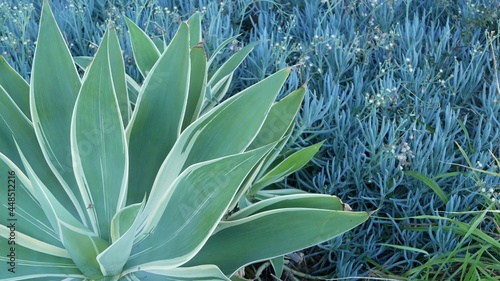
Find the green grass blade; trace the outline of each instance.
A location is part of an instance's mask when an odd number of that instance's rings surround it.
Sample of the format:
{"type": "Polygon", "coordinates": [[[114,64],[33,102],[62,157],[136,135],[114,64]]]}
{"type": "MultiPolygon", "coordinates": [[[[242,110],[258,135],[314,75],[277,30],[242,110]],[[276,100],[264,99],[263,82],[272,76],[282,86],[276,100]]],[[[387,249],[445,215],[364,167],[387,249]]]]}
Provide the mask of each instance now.
{"type": "Polygon", "coordinates": [[[71,141],[75,172],[82,197],[91,221],[92,227],[100,237],[110,241],[109,227],[114,214],[125,205],[127,188],[128,152],[122,120],[113,82],[109,55],[114,49],[110,47],[110,31],[107,31],[93,61],[85,75],[84,80],[75,108],[71,131],[71,141]]]}
{"type": "Polygon", "coordinates": [[[231,275],[241,267],[251,263],[276,257],[311,246],[335,237],[355,227],[368,219],[369,214],[364,212],[350,212],[314,209],[292,208],[288,209],[281,209],[264,212],[247,218],[230,222],[221,222],[219,227],[196,256],[185,265],[191,266],[209,263],[217,265],[225,275],[231,275]]]}
{"type": "Polygon", "coordinates": [[[399,245],[396,245],[390,244],[381,243],[378,245],[385,246],[401,250],[408,251],[418,252],[423,254],[427,256],[429,256],[429,253],[426,251],[422,249],[411,247],[399,245]]]}
{"type": "Polygon", "coordinates": [[[403,171],[404,174],[415,178],[421,181],[433,190],[444,203],[446,204],[448,203],[448,199],[446,195],[440,187],[430,178],[418,172],[414,171],[403,171]]]}
{"type": "Polygon", "coordinates": [[[190,68],[189,47],[189,36],[187,24],[183,23],[172,41],[153,68],[144,82],[130,123],[127,129],[127,134],[129,138],[130,164],[129,175],[129,202],[139,203],[145,195],[149,193],[155,177],[162,163],[179,136],[181,129],[188,93],[190,68]]]}

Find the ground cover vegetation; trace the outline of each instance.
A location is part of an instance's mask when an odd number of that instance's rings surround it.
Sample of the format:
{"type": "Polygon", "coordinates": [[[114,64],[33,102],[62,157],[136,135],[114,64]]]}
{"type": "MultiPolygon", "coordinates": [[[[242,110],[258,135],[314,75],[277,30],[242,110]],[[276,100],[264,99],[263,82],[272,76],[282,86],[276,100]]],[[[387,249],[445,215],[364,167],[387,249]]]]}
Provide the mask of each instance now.
{"type": "MultiPolygon", "coordinates": [[[[211,64],[216,67],[244,46],[259,41],[247,58],[235,72],[228,90],[229,96],[290,65],[295,67],[278,98],[308,82],[308,88],[289,141],[283,149],[288,154],[324,140],[322,147],[307,167],[287,178],[279,187],[292,187],[315,193],[337,195],[354,210],[378,210],[367,222],[347,233],[287,258],[282,279],[379,278],[401,280],[496,280],[500,274],[498,196],[500,179],[498,175],[500,90],[498,74],[499,66],[499,2],[494,0],[462,1],[361,0],[273,1],[97,1],[66,0],[51,4],[68,47],[74,56],[93,56],[110,20],[115,25],[122,48],[127,73],[139,84],[143,81],[133,58],[133,53],[123,14],[148,32],[155,43],[170,42],[181,21],[200,11],[203,16],[202,36],[207,54],[222,52],[211,64]],[[234,37],[225,48],[218,50],[224,39],[234,37]]],[[[41,5],[30,1],[5,2],[0,3],[0,53],[26,80],[30,78],[41,5]]],[[[270,279],[273,272],[267,262],[247,268],[248,274],[270,279]]]]}

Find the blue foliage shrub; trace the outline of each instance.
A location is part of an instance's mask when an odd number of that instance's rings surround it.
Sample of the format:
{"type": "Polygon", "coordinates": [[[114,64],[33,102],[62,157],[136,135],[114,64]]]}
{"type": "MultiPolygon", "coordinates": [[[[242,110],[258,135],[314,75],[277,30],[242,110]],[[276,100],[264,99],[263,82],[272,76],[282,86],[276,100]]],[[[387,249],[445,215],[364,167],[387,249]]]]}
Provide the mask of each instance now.
{"type": "MultiPolygon", "coordinates": [[[[252,84],[280,68],[294,64],[296,70],[287,83],[289,90],[308,82],[308,93],[287,149],[291,151],[322,140],[327,141],[308,167],[288,178],[282,188],[295,187],[312,192],[338,195],[354,209],[378,211],[367,223],[340,237],[305,251],[309,274],[335,278],[359,276],[386,276],[401,275],[440,253],[452,251],[457,244],[456,236],[448,229],[431,230],[430,225],[438,225],[442,222],[410,218],[419,215],[435,215],[450,217],[453,212],[472,211],[482,209],[482,190],[499,187],[499,179],[485,174],[478,180],[471,177],[470,171],[454,164],[467,165],[457,146],[462,146],[476,167],[499,171],[489,151],[499,154],[499,127],[500,93],[498,77],[499,66],[495,59],[500,57],[499,20],[500,3],[494,0],[458,1],[441,0],[437,1],[387,0],[236,1],[98,0],[89,1],[63,0],[51,3],[59,24],[74,56],[92,55],[107,25],[112,23],[120,32],[128,73],[138,80],[142,79],[133,62],[122,14],[134,20],[161,44],[170,40],[177,24],[198,10],[204,13],[203,30],[207,52],[209,56],[225,38],[240,34],[223,52],[218,64],[248,42],[261,41],[236,73],[231,93],[252,84]],[[416,171],[434,180],[449,198],[447,205],[425,184],[404,174],[407,170],[416,171]],[[385,245],[392,244],[425,250],[430,256],[417,251],[396,249],[385,245]],[[411,226],[429,226],[428,231],[410,231],[411,226]]],[[[19,0],[11,3],[0,2],[0,52],[28,80],[37,29],[39,5],[19,0]]]]}

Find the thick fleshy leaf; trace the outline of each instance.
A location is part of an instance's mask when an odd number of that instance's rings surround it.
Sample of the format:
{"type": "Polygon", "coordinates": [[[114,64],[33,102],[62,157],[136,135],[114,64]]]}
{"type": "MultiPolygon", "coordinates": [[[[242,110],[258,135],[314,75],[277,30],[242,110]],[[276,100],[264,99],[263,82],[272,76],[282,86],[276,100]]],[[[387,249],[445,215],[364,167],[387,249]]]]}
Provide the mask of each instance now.
{"type": "Polygon", "coordinates": [[[245,46],[235,54],[232,56],[220,67],[217,70],[210,78],[208,83],[211,85],[214,85],[224,77],[234,72],[237,68],[243,61],[253,49],[257,45],[261,43],[258,40],[257,42],[253,42],[245,46]]]}
{"type": "Polygon", "coordinates": [[[258,134],[248,148],[253,149],[279,140],[283,138],[291,124],[294,122],[296,114],[297,114],[305,94],[305,87],[301,87],[294,91],[278,102],[273,105],[263,125],[258,134]]]}
{"type": "Polygon", "coordinates": [[[274,270],[275,274],[276,277],[281,278],[284,268],[285,261],[284,256],[280,256],[278,257],[277,257],[270,259],[270,262],[274,270]]]}
{"type": "Polygon", "coordinates": [[[29,84],[8,64],[5,60],[3,56],[0,56],[0,86],[3,87],[8,94],[12,99],[27,118],[31,120],[31,116],[29,104],[29,84]]]}
{"type": "Polygon", "coordinates": [[[119,107],[124,127],[126,127],[130,118],[131,113],[131,109],[128,96],[126,77],[125,71],[125,67],[122,55],[122,51],[120,47],[119,40],[115,29],[110,29],[108,39],[109,40],[108,45],[109,64],[110,66],[112,77],[114,90],[119,107]]]}
{"type": "Polygon", "coordinates": [[[188,261],[202,246],[225,214],[233,197],[245,178],[255,165],[272,146],[268,146],[244,153],[229,156],[193,165],[186,169],[175,181],[170,187],[162,182],[155,182],[164,192],[158,200],[159,204],[156,209],[151,209],[151,213],[145,213],[146,227],[148,224],[156,226],[152,229],[147,229],[146,237],[139,242],[133,249],[133,255],[127,264],[128,268],[142,268],[146,265],[160,265],[166,268],[174,268],[188,261]]]}
{"type": "Polygon", "coordinates": [[[235,35],[235,36],[225,39],[216,49],[211,56],[207,64],[209,68],[216,59],[221,51],[225,47],[230,43],[235,42],[233,41],[241,35],[235,35]]]}
{"type": "Polygon", "coordinates": [[[2,248],[0,259],[0,280],[12,281],[17,280],[45,280],[42,278],[50,278],[53,280],[62,280],[65,278],[76,278],[83,279],[85,277],[73,262],[71,259],[55,256],[42,252],[36,251],[30,248],[18,244],[14,245],[8,245],[9,241],[1,236],[0,238],[0,244],[6,246],[2,248]],[[12,263],[11,256],[16,261],[12,263]]]}
{"type": "Polygon", "coordinates": [[[202,14],[198,12],[197,12],[190,17],[187,23],[188,23],[189,28],[190,40],[190,48],[193,48],[201,42],[202,42],[202,28],[201,24],[202,18],[202,14]]]}
{"type": "Polygon", "coordinates": [[[94,279],[98,279],[103,276],[98,263],[96,257],[107,248],[109,244],[95,235],[94,233],[84,229],[81,227],[76,227],[61,221],[59,223],[62,241],[73,261],[78,267],[81,272],[87,277],[94,279]]]}
{"type": "Polygon", "coordinates": [[[258,192],[258,191],[266,186],[281,180],[292,173],[300,169],[312,159],[319,149],[322,146],[323,142],[318,143],[302,149],[294,153],[288,157],[280,163],[260,179],[256,183],[250,187],[249,193],[251,197],[258,192]]]}
{"type": "Polygon", "coordinates": [[[120,274],[130,255],[134,243],[135,233],[140,222],[138,214],[142,211],[145,201],[140,204],[135,204],[128,206],[117,213],[113,219],[112,226],[112,232],[116,231],[115,235],[112,234],[115,238],[109,247],[97,256],[97,260],[100,265],[102,273],[106,276],[114,276],[120,274]]]}
{"type": "Polygon", "coordinates": [[[144,81],[131,121],[127,129],[129,140],[130,156],[129,201],[135,203],[141,200],[150,190],[159,168],[180,134],[188,93],[190,67],[189,48],[189,34],[187,25],[183,23],[167,48],[144,81]]]}
{"type": "MultiPolygon", "coordinates": [[[[52,191],[58,200],[70,201],[70,199],[65,191],[61,186],[59,182],[52,172],[51,168],[47,164],[43,154],[37,141],[36,136],[31,123],[1,86],[0,87],[0,153],[4,154],[11,161],[24,172],[25,171],[14,140],[15,139],[22,150],[26,152],[26,157],[30,163],[37,163],[34,169],[41,179],[45,184],[52,187],[52,191]]],[[[72,206],[68,206],[73,215],[78,215],[77,209],[72,206]]],[[[0,169],[1,174],[6,174],[8,167],[3,165],[0,169]]],[[[75,197],[72,202],[78,203],[75,197]]],[[[84,215],[82,209],[80,214],[84,215]]]]}
{"type": "Polygon", "coordinates": [[[197,119],[200,113],[201,107],[203,103],[205,91],[205,88],[207,81],[206,55],[202,46],[197,46],[192,48],[190,53],[191,61],[191,68],[189,90],[185,113],[183,123],[182,130],[183,130],[197,119]]]}
{"type": "Polygon", "coordinates": [[[276,96],[291,70],[287,68],[280,71],[234,96],[200,118],[187,128],[183,132],[162,165],[161,169],[155,179],[155,183],[162,183],[153,185],[150,196],[145,208],[146,214],[151,209],[160,208],[159,199],[165,192],[163,186],[169,186],[183,170],[193,164],[237,153],[244,151],[254,138],[263,123],[276,96]],[[244,128],[240,124],[245,124],[244,128]]]}
{"type": "Polygon", "coordinates": [[[127,18],[125,18],[129,30],[133,53],[138,68],[143,77],[148,77],[149,72],[160,57],[160,53],[154,43],[148,35],[137,26],[134,22],[127,18]]]}
{"type": "Polygon", "coordinates": [[[111,237],[113,243],[123,236],[126,232],[130,230],[134,223],[137,219],[138,214],[142,211],[143,205],[142,203],[136,203],[138,204],[133,204],[126,207],[121,210],[117,213],[115,215],[112,222],[111,227],[111,237]]]}
{"type": "MultiPolygon", "coordinates": [[[[78,210],[82,221],[86,224],[83,201],[78,201],[78,190],[72,167],[73,160],[71,156],[70,133],[72,111],[81,85],[81,81],[70,53],[49,6],[48,0],[44,0],[41,15],[37,45],[34,56],[30,89],[30,105],[32,120],[36,135],[45,158],[51,169],[78,210]]],[[[30,151],[24,151],[25,155],[30,151]]]]}
{"type": "MultiPolygon", "coordinates": [[[[230,279],[225,276],[216,266],[212,265],[200,265],[202,266],[188,267],[182,267],[171,269],[164,269],[160,267],[146,267],[142,270],[154,274],[159,277],[152,280],[173,281],[183,280],[190,281],[194,280],[201,281],[205,280],[208,281],[213,281],[220,280],[229,281],[230,279]]],[[[143,280],[150,280],[150,278],[145,279],[143,280]]]]}
{"type": "Polygon", "coordinates": [[[258,202],[238,211],[230,216],[227,220],[231,221],[241,219],[262,212],[276,209],[293,208],[306,208],[315,209],[336,210],[340,211],[344,210],[344,205],[338,197],[329,195],[315,194],[310,194],[306,193],[302,194],[285,195],[258,202]]]}
{"type": "Polygon", "coordinates": [[[288,208],[264,212],[239,220],[228,222],[221,222],[218,228],[196,256],[184,266],[194,266],[209,263],[214,264],[219,267],[224,274],[232,275],[241,267],[251,263],[276,257],[308,247],[331,239],[355,227],[368,219],[369,214],[364,212],[351,212],[301,208],[288,208]]]}
{"type": "MultiPolygon", "coordinates": [[[[139,93],[140,91],[140,85],[131,77],[127,74],[125,75],[127,86],[127,88],[129,100],[130,103],[135,104],[139,93]]],[[[93,57],[82,56],[78,56],[73,58],[75,62],[78,66],[84,70],[89,66],[93,59],[93,57]]]]}
{"type": "Polygon", "coordinates": [[[298,195],[304,194],[308,194],[307,192],[299,189],[293,188],[281,189],[283,188],[280,188],[276,189],[268,189],[260,190],[252,199],[259,201],[270,199],[277,197],[289,195],[295,195],[300,194],[298,195]]]}
{"type": "MultiPolygon", "coordinates": [[[[49,220],[35,198],[33,188],[27,176],[10,160],[0,153],[0,171],[5,172],[2,174],[9,175],[6,190],[7,198],[16,198],[11,207],[6,199],[2,205],[5,211],[0,213],[0,220],[7,226],[15,222],[16,228],[17,243],[23,245],[28,245],[29,248],[37,250],[37,246],[32,244],[24,244],[22,241],[36,240],[35,244],[43,247],[38,250],[50,253],[49,248],[53,248],[62,249],[63,247],[58,235],[52,228],[49,220]]],[[[8,239],[8,236],[4,236],[0,235],[8,239]]],[[[56,252],[51,253],[56,255],[56,252]]]]}
{"type": "Polygon", "coordinates": [[[108,243],[93,233],[70,214],[60,202],[53,196],[48,188],[44,185],[33,171],[30,164],[26,160],[21,152],[20,154],[32,185],[34,194],[51,224],[53,229],[57,232],[62,243],[74,262],[84,275],[94,278],[98,278],[102,275],[96,260],[96,256],[108,246],[108,243]]]}
{"type": "Polygon", "coordinates": [[[231,57],[220,67],[217,70],[209,79],[208,84],[211,89],[211,96],[214,100],[204,105],[202,112],[206,112],[215,106],[219,102],[220,102],[227,92],[229,84],[231,83],[233,73],[253,49],[256,45],[260,43],[259,41],[248,44],[231,57]]]}
{"type": "Polygon", "coordinates": [[[94,59],[85,75],[82,87],[76,103],[72,122],[71,135],[72,152],[74,159],[74,170],[78,184],[94,230],[101,237],[110,241],[109,227],[116,212],[124,206],[127,192],[128,152],[123,125],[112,77],[112,72],[110,64],[110,54],[114,51],[110,38],[114,36],[108,30],[105,34],[94,59]]]}

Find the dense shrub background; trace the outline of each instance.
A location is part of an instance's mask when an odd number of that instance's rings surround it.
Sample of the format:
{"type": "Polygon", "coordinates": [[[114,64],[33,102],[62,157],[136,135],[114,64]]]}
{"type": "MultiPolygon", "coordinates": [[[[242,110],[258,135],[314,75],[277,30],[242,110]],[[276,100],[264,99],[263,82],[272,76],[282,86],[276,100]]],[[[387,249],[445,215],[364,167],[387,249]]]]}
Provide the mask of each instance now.
{"type": "MultiPolygon", "coordinates": [[[[288,82],[288,89],[293,89],[308,81],[309,89],[288,150],[325,140],[325,144],[310,166],[286,180],[286,185],[314,192],[338,195],[355,210],[378,210],[368,222],[341,237],[307,250],[302,271],[325,278],[398,276],[438,255],[452,251],[458,242],[455,234],[449,230],[430,228],[443,222],[410,218],[423,214],[453,217],[452,213],[480,210],[484,202],[481,188],[498,192],[500,187],[498,178],[486,175],[474,178],[468,170],[452,163],[467,165],[457,146],[462,146],[476,168],[499,171],[489,151],[499,156],[500,114],[500,90],[496,73],[500,66],[493,58],[500,58],[499,20],[500,2],[493,0],[464,1],[438,0],[378,0],[242,1],[104,0],[59,0],[50,2],[72,53],[76,56],[93,54],[108,23],[114,25],[121,35],[128,73],[138,80],[142,80],[135,68],[122,16],[126,15],[148,31],[155,40],[169,42],[180,20],[184,20],[197,11],[203,11],[205,47],[209,55],[226,38],[240,34],[223,52],[225,59],[242,46],[254,41],[261,41],[234,77],[231,93],[252,84],[280,68],[296,64],[296,70],[288,82]],[[425,183],[404,174],[405,170],[415,171],[434,179],[450,199],[446,205],[425,183]],[[417,251],[394,248],[383,244],[391,244],[426,250],[429,256],[417,251]],[[411,226],[429,227],[427,231],[412,231],[411,226]]],[[[28,81],[38,26],[40,1],[0,1],[0,52],[28,81]]],[[[486,223],[481,227],[486,231],[494,231],[494,225],[486,223]]],[[[467,215],[454,218],[467,222],[467,215]]]]}

